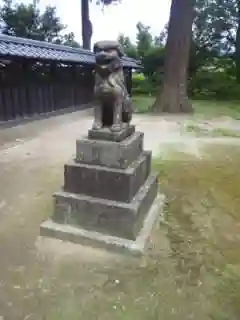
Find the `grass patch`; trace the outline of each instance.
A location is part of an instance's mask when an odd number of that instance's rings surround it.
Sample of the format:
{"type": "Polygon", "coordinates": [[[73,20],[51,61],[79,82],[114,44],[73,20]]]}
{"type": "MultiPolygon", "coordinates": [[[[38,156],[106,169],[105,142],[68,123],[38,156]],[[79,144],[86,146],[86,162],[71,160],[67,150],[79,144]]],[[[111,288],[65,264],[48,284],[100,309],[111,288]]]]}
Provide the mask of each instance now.
{"type": "Polygon", "coordinates": [[[135,112],[138,113],[147,113],[151,112],[151,106],[153,105],[154,101],[154,97],[150,96],[140,95],[134,95],[132,98],[133,104],[135,108],[135,112]]]}
{"type": "MultiPolygon", "coordinates": [[[[202,314],[199,318],[216,320],[239,319],[240,309],[239,303],[240,299],[240,258],[238,253],[240,242],[239,232],[240,228],[240,192],[238,188],[240,177],[237,173],[238,163],[240,159],[240,150],[230,146],[213,148],[209,146],[204,149],[209,160],[189,159],[189,155],[183,161],[175,161],[173,156],[171,161],[155,160],[154,165],[155,169],[161,172],[160,179],[164,191],[168,199],[168,205],[166,209],[166,224],[167,236],[171,244],[169,254],[175,262],[175,271],[179,274],[179,278],[175,273],[178,285],[185,291],[189,285],[195,286],[197,291],[201,288],[200,292],[209,302],[199,299],[199,304],[206,303],[206,315],[202,314]]],[[[179,158],[177,153],[175,158],[179,158]]]]}
{"type": "Polygon", "coordinates": [[[226,137],[231,137],[240,138],[240,133],[239,131],[235,131],[230,129],[222,128],[216,128],[214,129],[213,130],[213,135],[219,137],[219,136],[226,137]]]}
{"type": "MultiPolygon", "coordinates": [[[[209,118],[217,117],[222,116],[228,116],[235,119],[240,119],[240,102],[238,101],[192,101],[193,106],[195,113],[195,115],[202,116],[209,118]]],[[[155,97],[142,95],[137,95],[132,97],[135,108],[135,113],[147,113],[151,112],[151,107],[155,101],[155,97]]]]}
{"type": "Polygon", "coordinates": [[[207,128],[203,126],[195,124],[186,124],[188,125],[184,126],[184,131],[186,131],[190,133],[194,133],[196,136],[201,137],[205,136],[218,137],[225,137],[240,138],[240,132],[238,131],[233,130],[225,128],[207,128]]]}
{"type": "Polygon", "coordinates": [[[210,118],[222,116],[227,116],[236,119],[240,119],[240,101],[193,101],[193,106],[196,114],[205,116],[206,117],[210,118]]]}
{"type": "Polygon", "coordinates": [[[171,160],[154,159],[154,169],[158,171],[162,190],[166,194],[168,201],[165,210],[165,221],[159,229],[155,231],[151,249],[146,257],[141,261],[128,258],[122,258],[114,264],[104,263],[104,266],[89,265],[80,268],[76,265],[63,266],[58,276],[62,287],[55,306],[48,319],[115,319],[119,320],[146,319],[164,319],[168,320],[179,319],[210,320],[214,319],[235,320],[239,319],[240,280],[239,232],[240,218],[239,214],[240,202],[240,192],[239,188],[240,180],[239,171],[240,151],[230,148],[213,150],[205,150],[209,157],[207,161],[199,160],[193,156],[177,161],[178,154],[173,155],[171,160]]]}
{"type": "Polygon", "coordinates": [[[191,133],[193,133],[197,136],[208,136],[209,134],[209,130],[206,128],[200,126],[196,124],[188,124],[184,126],[184,131],[191,133]]]}

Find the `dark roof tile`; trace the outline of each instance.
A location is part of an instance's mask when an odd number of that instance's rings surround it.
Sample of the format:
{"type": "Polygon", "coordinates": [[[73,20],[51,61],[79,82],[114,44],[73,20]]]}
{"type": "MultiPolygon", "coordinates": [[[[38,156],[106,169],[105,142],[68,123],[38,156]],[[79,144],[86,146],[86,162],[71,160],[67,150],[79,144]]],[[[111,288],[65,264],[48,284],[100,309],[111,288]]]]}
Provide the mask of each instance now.
{"type": "MultiPolygon", "coordinates": [[[[83,64],[95,64],[95,56],[93,52],[79,48],[73,48],[68,46],[53,44],[45,42],[22,38],[9,36],[0,34],[0,56],[8,56],[29,58],[45,60],[52,60],[66,62],[75,62],[83,64]]],[[[139,68],[140,66],[137,61],[128,57],[123,57],[122,61],[124,67],[135,68],[139,68]]]]}

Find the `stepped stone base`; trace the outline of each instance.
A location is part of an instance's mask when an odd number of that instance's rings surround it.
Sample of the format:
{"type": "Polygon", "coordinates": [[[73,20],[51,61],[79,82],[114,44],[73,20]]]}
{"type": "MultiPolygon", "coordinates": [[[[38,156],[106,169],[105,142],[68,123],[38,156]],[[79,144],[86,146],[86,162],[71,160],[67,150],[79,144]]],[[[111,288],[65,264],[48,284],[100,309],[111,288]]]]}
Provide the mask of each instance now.
{"type": "Polygon", "coordinates": [[[98,166],[76,163],[73,162],[65,165],[65,170],[64,177],[65,175],[64,191],[79,194],[83,194],[95,197],[118,201],[125,201],[129,203],[135,195],[148,176],[150,171],[151,161],[151,152],[143,152],[136,161],[131,164],[132,165],[125,169],[116,169],[98,166]]]}
{"type": "Polygon", "coordinates": [[[139,157],[143,150],[143,133],[139,132],[135,132],[135,133],[128,137],[122,141],[117,143],[112,143],[111,141],[88,139],[82,139],[77,140],[76,145],[76,163],[82,163],[94,165],[104,166],[110,168],[125,169],[135,161],[139,157]]]}
{"type": "Polygon", "coordinates": [[[126,249],[134,254],[143,252],[152,228],[159,214],[162,203],[157,196],[158,190],[157,174],[151,172],[151,152],[143,150],[143,134],[135,131],[135,126],[126,126],[119,132],[113,132],[107,128],[99,130],[89,130],[88,139],[76,140],[76,159],[66,164],[64,168],[64,185],[62,191],[55,193],[54,197],[54,212],[52,218],[41,225],[40,232],[41,236],[47,236],[69,241],[97,246],[103,246],[109,249],[126,249]]]}
{"type": "Polygon", "coordinates": [[[58,223],[73,225],[121,237],[124,237],[132,240],[135,239],[142,226],[143,217],[149,209],[156,196],[158,187],[156,174],[151,174],[130,203],[111,201],[105,199],[92,197],[70,193],[60,192],[55,194],[55,209],[53,217],[53,220],[58,223]]]}
{"type": "Polygon", "coordinates": [[[147,246],[149,239],[151,233],[158,220],[162,218],[161,211],[163,207],[164,199],[163,195],[159,195],[152,204],[150,209],[146,215],[143,222],[143,226],[140,232],[135,240],[131,240],[101,233],[84,229],[70,225],[57,223],[52,220],[48,220],[44,222],[41,226],[40,232],[41,236],[50,237],[58,239],[63,241],[67,241],[97,248],[103,248],[108,250],[117,252],[122,253],[130,253],[128,254],[139,256],[143,254],[147,246]]]}

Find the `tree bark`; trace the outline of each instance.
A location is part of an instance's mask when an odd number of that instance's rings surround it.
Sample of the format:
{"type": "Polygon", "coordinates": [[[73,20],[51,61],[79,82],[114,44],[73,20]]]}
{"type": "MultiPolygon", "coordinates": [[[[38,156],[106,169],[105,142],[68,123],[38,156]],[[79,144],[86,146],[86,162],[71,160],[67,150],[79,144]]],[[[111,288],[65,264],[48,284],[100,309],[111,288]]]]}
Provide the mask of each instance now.
{"type": "Polygon", "coordinates": [[[192,27],[194,12],[194,0],[172,0],[166,48],[164,71],[163,85],[154,103],[153,108],[154,111],[167,112],[171,113],[188,112],[192,112],[192,107],[187,94],[188,68],[192,35],[192,27]]]}
{"type": "Polygon", "coordinates": [[[81,6],[82,16],[81,14],[82,20],[82,38],[83,48],[89,50],[91,50],[91,44],[92,30],[92,26],[89,15],[89,0],[81,0],[81,6]]]}

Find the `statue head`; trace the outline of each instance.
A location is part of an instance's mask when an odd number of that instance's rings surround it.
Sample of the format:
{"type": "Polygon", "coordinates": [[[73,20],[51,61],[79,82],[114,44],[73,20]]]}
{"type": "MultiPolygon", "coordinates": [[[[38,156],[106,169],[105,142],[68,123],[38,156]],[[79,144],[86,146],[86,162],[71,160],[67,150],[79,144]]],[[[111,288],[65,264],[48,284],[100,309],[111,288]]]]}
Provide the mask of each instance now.
{"type": "Polygon", "coordinates": [[[93,50],[95,54],[96,62],[97,66],[103,68],[110,68],[112,71],[121,67],[121,58],[124,54],[123,50],[121,46],[118,42],[114,41],[100,41],[96,43],[95,42],[94,48],[93,50]]]}

